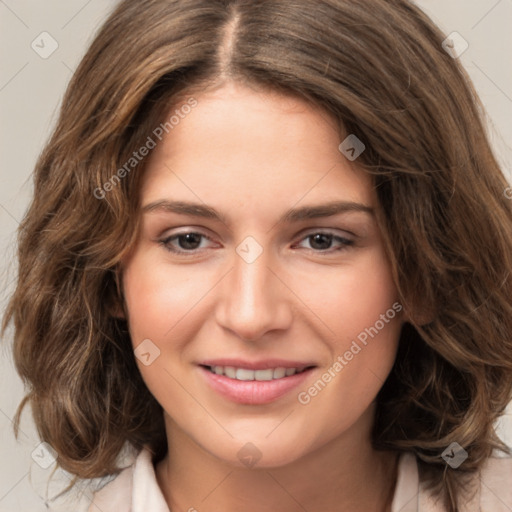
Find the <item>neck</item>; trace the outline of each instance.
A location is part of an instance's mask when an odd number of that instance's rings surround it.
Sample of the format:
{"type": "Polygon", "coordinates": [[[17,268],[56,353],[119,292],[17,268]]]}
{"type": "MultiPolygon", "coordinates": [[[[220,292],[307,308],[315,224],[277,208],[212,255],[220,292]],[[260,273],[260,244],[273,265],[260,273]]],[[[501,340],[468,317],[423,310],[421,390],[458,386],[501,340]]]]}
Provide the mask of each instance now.
{"type": "Polygon", "coordinates": [[[236,467],[215,457],[198,445],[170,420],[168,426],[169,452],[156,468],[158,482],[171,511],[234,512],[242,509],[246,512],[315,510],[315,512],[352,512],[357,509],[369,512],[390,512],[395,484],[398,458],[396,453],[373,450],[368,433],[350,432],[284,466],[252,469],[236,467]]]}

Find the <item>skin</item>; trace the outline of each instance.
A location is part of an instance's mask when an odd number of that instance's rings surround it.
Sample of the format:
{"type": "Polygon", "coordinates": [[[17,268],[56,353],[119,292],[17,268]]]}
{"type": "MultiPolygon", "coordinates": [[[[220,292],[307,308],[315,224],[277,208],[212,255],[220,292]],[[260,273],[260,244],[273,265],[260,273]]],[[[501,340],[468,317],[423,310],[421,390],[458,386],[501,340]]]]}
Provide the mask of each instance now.
{"type": "Polygon", "coordinates": [[[145,382],[164,410],[169,453],[156,467],[157,478],[171,511],[237,511],[388,511],[396,474],[396,453],[374,451],[370,442],[375,398],[394,362],[403,316],[398,313],[306,406],[299,403],[296,395],[312,386],[350,346],[359,334],[377,321],[398,299],[379,229],[373,213],[351,211],[325,217],[279,224],[278,220],[288,209],[346,200],[374,208],[377,202],[369,177],[337,149],[342,140],[333,119],[322,110],[299,99],[230,83],[195,96],[199,104],[152,151],[141,189],[141,207],[163,200],[190,201],[208,205],[222,214],[224,221],[155,209],[141,213],[143,219],[138,242],[122,265],[122,281],[133,347],[150,338],[161,354],[147,366],[136,360],[145,382]],[[267,405],[236,404],[210,389],[197,363],[219,357],[240,358],[251,361],[274,358],[312,362],[316,366],[304,385],[267,405]],[[255,239],[263,251],[253,263],[247,263],[235,250],[248,235],[255,239]],[[252,469],[243,465],[236,453],[249,441],[256,447],[262,457],[252,469]],[[334,237],[323,249],[309,235],[325,231],[353,243],[347,246],[334,237]],[[182,232],[199,232],[209,238],[197,238],[192,250],[183,238],[168,238],[182,232]],[[175,254],[168,247],[189,253],[175,254]]]}

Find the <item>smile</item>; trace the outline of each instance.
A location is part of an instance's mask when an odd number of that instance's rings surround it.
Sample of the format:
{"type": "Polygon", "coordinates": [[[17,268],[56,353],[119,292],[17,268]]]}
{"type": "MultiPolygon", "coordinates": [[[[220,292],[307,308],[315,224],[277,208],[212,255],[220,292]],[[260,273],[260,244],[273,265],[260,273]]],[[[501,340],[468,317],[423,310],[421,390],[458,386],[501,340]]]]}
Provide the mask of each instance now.
{"type": "Polygon", "coordinates": [[[220,366],[216,365],[207,367],[213,374],[225,376],[231,379],[242,381],[268,381],[285,378],[301,372],[305,370],[305,368],[288,368],[280,367],[256,370],[244,368],[239,368],[231,366],[220,366]]]}
{"type": "Polygon", "coordinates": [[[303,384],[317,366],[302,362],[274,361],[270,360],[258,363],[230,360],[206,361],[198,366],[208,388],[216,394],[229,401],[246,405],[262,405],[269,404],[283,397],[292,396],[292,391],[303,384]]]}

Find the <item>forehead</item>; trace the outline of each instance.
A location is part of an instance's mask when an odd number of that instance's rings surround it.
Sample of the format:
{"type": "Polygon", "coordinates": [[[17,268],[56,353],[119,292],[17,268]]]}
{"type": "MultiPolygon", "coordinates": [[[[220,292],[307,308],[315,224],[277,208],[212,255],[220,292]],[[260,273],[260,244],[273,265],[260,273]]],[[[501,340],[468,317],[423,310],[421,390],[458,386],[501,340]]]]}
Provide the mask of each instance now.
{"type": "MultiPolygon", "coordinates": [[[[210,204],[229,203],[232,207],[257,208],[264,205],[268,207],[285,202],[291,204],[307,197],[307,202],[337,200],[341,199],[371,204],[373,200],[370,177],[342,155],[339,149],[341,136],[335,119],[322,109],[296,97],[285,96],[275,92],[262,92],[231,84],[212,91],[193,95],[196,103],[193,109],[185,109],[189,113],[174,118],[175,123],[157,144],[150,157],[142,186],[142,202],[146,204],[170,196],[186,200],[200,200],[210,204]]],[[[181,107],[179,102],[168,113],[167,120],[181,107]]]]}

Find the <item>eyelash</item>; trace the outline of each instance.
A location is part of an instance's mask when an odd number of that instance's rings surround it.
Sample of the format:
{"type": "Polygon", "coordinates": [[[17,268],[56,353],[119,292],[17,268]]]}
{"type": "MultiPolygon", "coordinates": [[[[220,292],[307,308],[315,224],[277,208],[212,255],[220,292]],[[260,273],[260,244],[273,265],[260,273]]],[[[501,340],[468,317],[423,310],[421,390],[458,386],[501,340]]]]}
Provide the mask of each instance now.
{"type": "MultiPolygon", "coordinates": [[[[317,231],[311,232],[302,237],[299,241],[306,240],[316,235],[324,235],[331,236],[333,241],[338,241],[342,245],[337,248],[331,248],[324,250],[317,250],[310,248],[305,248],[309,251],[311,251],[317,254],[331,254],[335,252],[345,250],[354,245],[354,241],[334,234],[328,231],[317,231]]],[[[180,233],[174,234],[159,241],[160,244],[169,252],[180,255],[194,255],[198,253],[200,249],[185,250],[176,248],[170,245],[172,240],[177,240],[181,237],[191,234],[198,235],[204,239],[212,241],[212,239],[205,234],[195,231],[188,231],[180,233]]]]}

